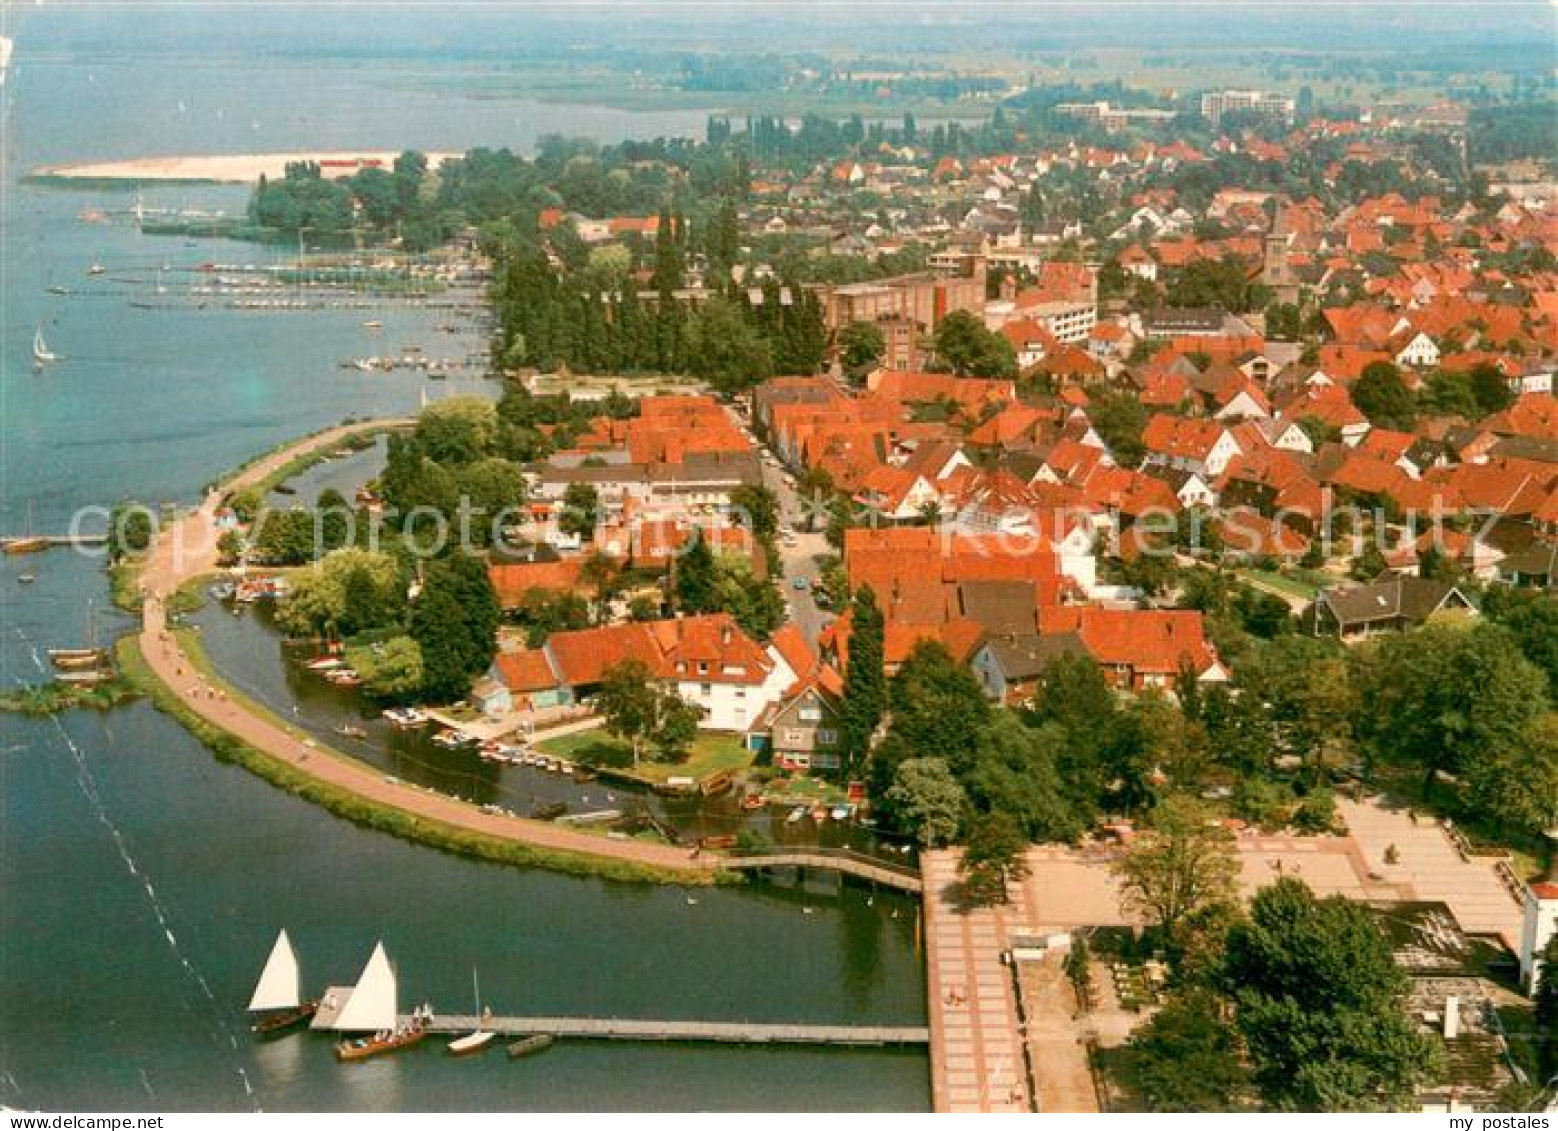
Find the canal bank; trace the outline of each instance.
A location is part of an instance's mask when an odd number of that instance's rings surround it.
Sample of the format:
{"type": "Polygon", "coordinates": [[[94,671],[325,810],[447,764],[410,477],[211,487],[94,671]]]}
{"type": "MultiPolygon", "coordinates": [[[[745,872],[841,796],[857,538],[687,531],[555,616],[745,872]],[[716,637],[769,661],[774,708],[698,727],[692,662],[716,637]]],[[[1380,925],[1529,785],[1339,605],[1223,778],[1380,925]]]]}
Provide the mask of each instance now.
{"type": "Polygon", "coordinates": [[[295,794],[366,826],[487,860],[604,875],[615,879],[700,884],[715,882],[718,860],[682,848],[600,836],[496,812],[406,784],[325,746],[225,685],[199,653],[197,641],[169,623],[168,607],[217,568],[218,511],[224,495],[274,484],[278,475],[306,466],[311,457],[360,436],[409,425],[407,420],[358,421],[320,432],[265,455],[228,477],[194,509],[161,527],[137,574],[143,624],[133,647],[122,647],[121,657],[159,707],[179,720],[216,752],[295,794]]]}

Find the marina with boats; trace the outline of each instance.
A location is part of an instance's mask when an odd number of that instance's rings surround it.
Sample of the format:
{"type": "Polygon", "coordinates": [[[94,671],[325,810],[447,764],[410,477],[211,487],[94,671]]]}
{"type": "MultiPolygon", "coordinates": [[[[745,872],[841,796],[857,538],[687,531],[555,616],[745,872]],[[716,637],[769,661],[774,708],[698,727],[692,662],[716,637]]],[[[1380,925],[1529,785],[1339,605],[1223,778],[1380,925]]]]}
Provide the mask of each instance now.
{"type": "Polygon", "coordinates": [[[426,1001],[406,1013],[399,1012],[399,977],[382,941],[376,943],[358,978],[351,985],[329,986],[317,1000],[303,1000],[297,960],[286,931],[282,929],[261,974],[248,1010],[261,1016],[252,1029],[258,1037],[272,1038],[298,1029],[305,1019],[313,1032],[336,1035],[335,1056],[342,1062],[360,1061],[412,1048],[435,1036],[451,1037],[444,1046],[448,1056],[469,1056],[480,1053],[500,1038],[509,1039],[508,1058],[521,1059],[546,1050],[559,1040],[590,1040],[775,1045],[849,1046],[920,1046],[930,1042],[929,1030],[922,1026],[890,1026],[586,1017],[500,1015],[482,1004],[479,978],[474,968],[471,977],[476,1010],[470,1014],[443,1014],[426,1001]]]}

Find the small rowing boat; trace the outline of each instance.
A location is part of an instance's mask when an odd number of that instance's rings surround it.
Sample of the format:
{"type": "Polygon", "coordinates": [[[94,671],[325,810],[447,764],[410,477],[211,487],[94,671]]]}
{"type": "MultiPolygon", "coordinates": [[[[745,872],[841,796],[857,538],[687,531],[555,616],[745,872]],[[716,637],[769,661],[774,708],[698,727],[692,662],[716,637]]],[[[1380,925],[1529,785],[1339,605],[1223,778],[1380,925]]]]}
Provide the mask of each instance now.
{"type": "Polygon", "coordinates": [[[510,1044],[507,1049],[507,1056],[512,1059],[517,1059],[533,1055],[541,1052],[552,1046],[556,1039],[551,1034],[533,1034],[522,1038],[510,1044]]]}

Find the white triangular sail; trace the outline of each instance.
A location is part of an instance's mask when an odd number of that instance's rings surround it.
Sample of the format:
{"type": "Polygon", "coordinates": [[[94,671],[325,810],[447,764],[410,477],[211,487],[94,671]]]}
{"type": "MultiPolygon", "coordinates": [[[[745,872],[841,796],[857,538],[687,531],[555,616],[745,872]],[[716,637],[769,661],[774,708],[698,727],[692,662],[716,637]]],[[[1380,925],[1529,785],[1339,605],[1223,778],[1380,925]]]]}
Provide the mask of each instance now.
{"type": "Polygon", "coordinates": [[[249,1011],[258,1011],[296,1008],[301,1000],[299,966],[286,931],[282,929],[279,933],[253,994],[249,1007],[249,1011]]]}
{"type": "Polygon", "coordinates": [[[376,946],[348,999],[334,1023],[334,1029],[346,1031],[378,1031],[395,1029],[397,1021],[397,985],[395,975],[381,941],[376,946]]]}

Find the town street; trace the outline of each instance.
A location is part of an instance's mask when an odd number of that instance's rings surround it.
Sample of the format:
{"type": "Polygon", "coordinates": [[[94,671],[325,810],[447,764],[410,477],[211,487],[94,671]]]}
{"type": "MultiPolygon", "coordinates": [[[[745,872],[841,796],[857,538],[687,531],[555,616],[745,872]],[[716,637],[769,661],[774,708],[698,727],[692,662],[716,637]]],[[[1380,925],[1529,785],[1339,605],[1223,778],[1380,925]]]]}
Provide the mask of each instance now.
{"type": "Polygon", "coordinates": [[[822,530],[811,533],[804,531],[806,511],[803,501],[775,456],[757,440],[750,430],[750,417],[738,408],[726,407],[729,413],[738,426],[747,431],[762,458],[760,463],[763,483],[775,496],[779,504],[779,548],[783,573],[781,585],[788,612],[788,619],[798,627],[809,644],[815,648],[822,631],[835,616],[816,605],[815,592],[820,573],[816,558],[829,554],[831,549],[822,530]],[[795,586],[798,579],[804,582],[802,587],[795,586]]]}

